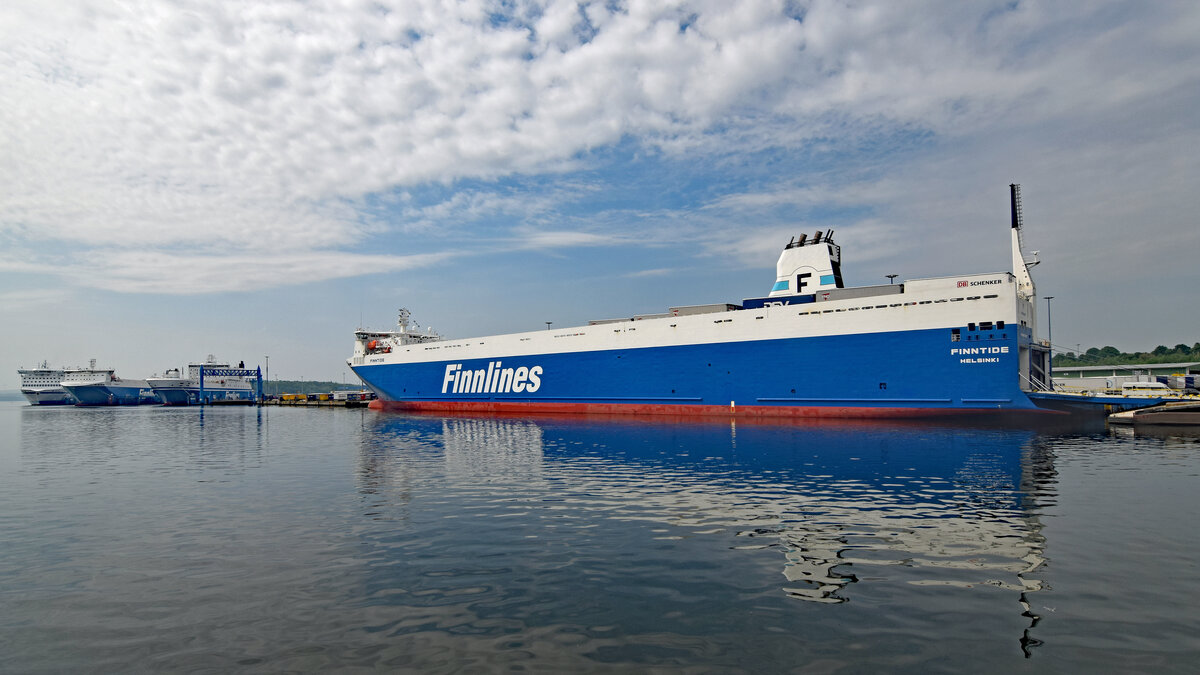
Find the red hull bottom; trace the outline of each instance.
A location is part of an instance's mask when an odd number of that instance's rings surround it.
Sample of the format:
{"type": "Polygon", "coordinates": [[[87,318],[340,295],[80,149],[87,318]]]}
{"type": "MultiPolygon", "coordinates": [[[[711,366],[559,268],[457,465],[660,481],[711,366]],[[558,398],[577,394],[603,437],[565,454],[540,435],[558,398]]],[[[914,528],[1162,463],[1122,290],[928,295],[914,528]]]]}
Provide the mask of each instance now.
{"type": "Polygon", "coordinates": [[[368,407],[374,410],[405,412],[439,412],[520,415],[562,414],[579,415],[620,415],[692,417],[785,418],[877,418],[894,419],[952,417],[1023,413],[1043,414],[1047,411],[980,408],[929,408],[810,406],[738,406],[659,404],[628,404],[532,402],[464,401],[394,401],[374,400],[368,407]]]}

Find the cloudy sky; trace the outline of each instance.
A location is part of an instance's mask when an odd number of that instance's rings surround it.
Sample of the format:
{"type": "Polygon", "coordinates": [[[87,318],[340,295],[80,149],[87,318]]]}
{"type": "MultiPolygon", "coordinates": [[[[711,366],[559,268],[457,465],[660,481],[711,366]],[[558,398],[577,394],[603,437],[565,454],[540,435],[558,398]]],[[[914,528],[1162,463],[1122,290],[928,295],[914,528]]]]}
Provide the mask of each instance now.
{"type": "Polygon", "coordinates": [[[272,377],[354,381],[344,365],[356,326],[387,327],[403,307],[451,338],[530,329],[763,295],[771,288],[778,249],[795,233],[835,229],[848,285],[1008,269],[1008,183],[1022,183],[1027,245],[1040,251],[1039,293],[1053,296],[1053,342],[1138,350],[1200,341],[1200,216],[1200,4],[1191,2],[931,1],[408,1],[17,0],[0,4],[0,363],[13,389],[19,364],[77,365],[93,357],[128,377],[143,377],[206,355],[261,365],[270,355],[272,377]]]}

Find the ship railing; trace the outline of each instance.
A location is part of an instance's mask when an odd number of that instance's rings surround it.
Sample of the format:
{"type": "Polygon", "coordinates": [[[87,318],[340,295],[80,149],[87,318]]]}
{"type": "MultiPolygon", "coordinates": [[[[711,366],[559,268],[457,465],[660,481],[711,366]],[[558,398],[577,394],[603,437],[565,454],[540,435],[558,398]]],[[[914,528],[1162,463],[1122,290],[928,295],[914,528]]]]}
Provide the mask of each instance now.
{"type": "Polygon", "coordinates": [[[1032,379],[1025,375],[1021,375],[1020,378],[1027,387],[1026,391],[1036,391],[1051,392],[1053,391],[1053,387],[1041,381],[1032,379]]]}

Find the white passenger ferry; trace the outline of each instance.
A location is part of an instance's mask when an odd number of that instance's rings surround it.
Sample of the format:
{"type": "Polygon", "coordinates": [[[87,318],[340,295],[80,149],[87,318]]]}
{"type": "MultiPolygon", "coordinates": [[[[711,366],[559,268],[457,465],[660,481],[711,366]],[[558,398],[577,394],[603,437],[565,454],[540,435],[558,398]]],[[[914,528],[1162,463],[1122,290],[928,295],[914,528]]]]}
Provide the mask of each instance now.
{"type": "Polygon", "coordinates": [[[39,366],[29,369],[19,368],[18,373],[21,378],[21,392],[32,405],[59,405],[74,404],[75,400],[62,385],[65,368],[50,368],[47,361],[43,361],[39,366]]]}

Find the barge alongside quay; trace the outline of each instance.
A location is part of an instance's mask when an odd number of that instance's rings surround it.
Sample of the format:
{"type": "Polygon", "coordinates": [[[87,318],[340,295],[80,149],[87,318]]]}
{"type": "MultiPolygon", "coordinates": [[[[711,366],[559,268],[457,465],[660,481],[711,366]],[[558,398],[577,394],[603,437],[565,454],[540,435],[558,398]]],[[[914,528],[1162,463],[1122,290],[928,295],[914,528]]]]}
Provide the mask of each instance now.
{"type": "Polygon", "coordinates": [[[1194,400],[1168,402],[1142,409],[1116,413],[1109,416],[1108,422],[1112,424],[1138,426],[1156,426],[1189,427],[1200,431],[1200,401],[1194,400]]]}
{"type": "Polygon", "coordinates": [[[1112,412],[1128,405],[1119,397],[1063,397],[1053,394],[1049,373],[1049,343],[1036,337],[1036,289],[1029,268],[1038,263],[1022,254],[1019,186],[1011,186],[1012,218],[1011,237],[1012,271],[909,280],[901,284],[845,288],[841,271],[841,249],[827,232],[791,240],[781,253],[771,293],[736,304],[679,307],[662,314],[591,322],[587,326],[451,340],[412,328],[407,311],[402,310],[397,331],[358,330],[349,366],[381,399],[372,406],[384,409],[513,413],[587,413],[823,417],[912,417],[1015,412],[1112,412]]]}

